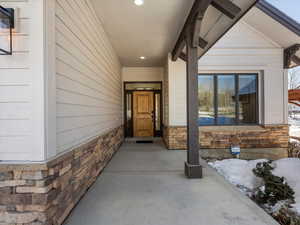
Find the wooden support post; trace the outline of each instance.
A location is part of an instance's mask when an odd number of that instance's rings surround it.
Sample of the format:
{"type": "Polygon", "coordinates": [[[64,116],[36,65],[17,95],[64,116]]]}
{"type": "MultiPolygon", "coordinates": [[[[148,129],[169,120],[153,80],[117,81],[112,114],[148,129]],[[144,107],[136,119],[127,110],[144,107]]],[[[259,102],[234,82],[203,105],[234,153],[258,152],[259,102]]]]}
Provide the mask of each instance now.
{"type": "Polygon", "coordinates": [[[193,26],[190,26],[191,30],[189,28],[186,36],[186,47],[187,53],[186,57],[187,73],[187,161],[185,164],[185,173],[188,178],[202,178],[202,168],[199,163],[199,139],[198,116],[198,62],[197,47],[193,47],[193,34],[192,32],[193,26]]]}
{"type": "MultiPolygon", "coordinates": [[[[176,61],[179,57],[186,61],[187,67],[187,149],[188,147],[187,156],[187,161],[185,164],[185,173],[188,178],[202,178],[202,168],[199,162],[199,137],[198,114],[198,104],[199,106],[198,95],[198,47],[202,48],[202,53],[207,51],[215,42],[217,40],[205,40],[200,37],[201,26],[205,17],[205,13],[210,5],[217,9],[229,18],[236,19],[230,23],[235,24],[241,16],[254,6],[253,4],[244,12],[230,0],[194,0],[194,3],[182,29],[172,52],[172,60],[176,61]],[[184,48],[186,48],[186,53],[183,53],[184,48]]],[[[231,27],[220,28],[226,33],[231,27]]],[[[223,24],[222,27],[227,23],[225,20],[217,23],[223,24]]],[[[290,65],[290,58],[287,54],[287,61],[290,65]]],[[[298,58],[293,57],[293,60],[298,62],[298,58]]],[[[209,24],[209,18],[207,18],[208,22],[209,24]]],[[[211,27],[216,25],[214,23],[211,27]]],[[[221,37],[222,33],[218,36],[221,37]]]]}

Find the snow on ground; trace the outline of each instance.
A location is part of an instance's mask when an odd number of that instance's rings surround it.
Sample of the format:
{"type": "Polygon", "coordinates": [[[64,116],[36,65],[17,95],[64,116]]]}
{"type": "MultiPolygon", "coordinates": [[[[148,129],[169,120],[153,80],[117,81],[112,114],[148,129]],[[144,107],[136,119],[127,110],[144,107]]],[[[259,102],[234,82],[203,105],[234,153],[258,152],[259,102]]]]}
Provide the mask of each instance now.
{"type": "Polygon", "coordinates": [[[285,177],[288,183],[293,189],[295,192],[295,198],[296,204],[294,205],[293,206],[300,215],[300,159],[294,158],[285,158],[287,159],[283,159],[275,161],[274,163],[277,167],[273,170],[273,174],[280,177],[285,177]]]}
{"type": "Polygon", "coordinates": [[[263,159],[259,160],[254,160],[250,161],[237,159],[229,159],[225,160],[213,162],[210,162],[209,165],[216,169],[222,176],[231,183],[239,187],[243,191],[247,190],[247,189],[251,191],[256,188],[262,185],[262,179],[255,176],[254,175],[252,171],[256,166],[257,163],[266,161],[268,161],[263,159]]]}
{"type": "Polygon", "coordinates": [[[299,117],[300,115],[295,115],[298,117],[294,118],[291,118],[290,116],[289,121],[290,126],[289,129],[289,135],[292,136],[296,137],[300,137],[300,121],[299,117]]]}
{"type": "MultiPolygon", "coordinates": [[[[210,162],[209,165],[216,169],[222,176],[231,183],[235,185],[243,192],[247,194],[252,191],[256,188],[262,186],[263,184],[261,179],[256,177],[252,171],[256,166],[257,163],[266,161],[268,161],[264,159],[247,161],[248,160],[233,159],[221,160],[223,161],[210,162]]],[[[274,162],[275,169],[273,170],[273,174],[281,177],[285,177],[288,183],[293,189],[295,192],[295,196],[296,204],[292,206],[300,215],[300,159],[294,158],[287,158],[275,161],[274,162]]]]}
{"type": "Polygon", "coordinates": [[[300,137],[300,127],[299,126],[291,125],[290,124],[289,131],[289,135],[292,136],[296,137],[300,137]]]}

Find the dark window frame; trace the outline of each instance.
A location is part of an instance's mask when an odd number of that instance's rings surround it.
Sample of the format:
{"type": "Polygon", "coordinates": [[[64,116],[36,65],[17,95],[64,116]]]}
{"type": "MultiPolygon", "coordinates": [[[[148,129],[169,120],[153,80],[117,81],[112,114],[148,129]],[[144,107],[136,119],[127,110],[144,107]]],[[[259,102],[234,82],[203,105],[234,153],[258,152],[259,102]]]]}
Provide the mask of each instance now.
{"type": "Polygon", "coordinates": [[[214,123],[212,124],[200,124],[197,126],[251,126],[255,126],[259,125],[260,117],[259,111],[260,107],[259,98],[259,74],[257,73],[198,73],[198,77],[201,76],[212,76],[213,78],[214,90],[213,89],[214,99],[214,116],[215,114],[214,123]],[[229,124],[219,124],[217,123],[218,113],[218,81],[217,77],[222,75],[225,76],[234,76],[235,84],[235,97],[236,95],[235,106],[236,110],[235,111],[235,123],[229,124]],[[245,124],[246,123],[241,123],[239,119],[239,108],[240,110],[239,103],[239,76],[255,76],[256,82],[256,121],[255,123],[251,123],[245,124]]]}

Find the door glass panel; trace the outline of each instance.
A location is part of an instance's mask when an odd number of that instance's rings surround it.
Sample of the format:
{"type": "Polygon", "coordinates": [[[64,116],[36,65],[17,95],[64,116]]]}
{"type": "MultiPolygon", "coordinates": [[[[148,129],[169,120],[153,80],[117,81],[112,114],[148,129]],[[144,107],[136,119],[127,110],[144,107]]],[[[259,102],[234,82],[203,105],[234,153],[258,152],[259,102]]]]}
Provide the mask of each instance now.
{"type": "Polygon", "coordinates": [[[155,94],[155,129],[156,131],[160,131],[161,129],[161,101],[160,103],[161,98],[160,94],[156,93],[158,94],[155,94]]]}
{"type": "Polygon", "coordinates": [[[218,109],[217,124],[223,125],[234,124],[236,121],[236,113],[235,92],[235,76],[231,75],[221,75],[217,77],[218,81],[218,91],[217,89],[218,106],[217,104],[218,109]]]}
{"type": "Polygon", "coordinates": [[[162,83],[126,83],[125,85],[125,89],[128,90],[160,90],[162,89],[161,84],[162,83]]]}
{"type": "Polygon", "coordinates": [[[126,136],[132,136],[133,129],[132,126],[132,95],[131,93],[127,93],[126,96],[126,136]]]}
{"type": "Polygon", "coordinates": [[[198,123],[202,125],[212,125],[215,123],[214,102],[214,76],[210,76],[202,75],[198,77],[198,84],[199,104],[199,116],[198,123]]]}
{"type": "Polygon", "coordinates": [[[239,78],[239,122],[242,124],[252,124],[257,122],[257,77],[253,75],[240,75],[239,78]]]}

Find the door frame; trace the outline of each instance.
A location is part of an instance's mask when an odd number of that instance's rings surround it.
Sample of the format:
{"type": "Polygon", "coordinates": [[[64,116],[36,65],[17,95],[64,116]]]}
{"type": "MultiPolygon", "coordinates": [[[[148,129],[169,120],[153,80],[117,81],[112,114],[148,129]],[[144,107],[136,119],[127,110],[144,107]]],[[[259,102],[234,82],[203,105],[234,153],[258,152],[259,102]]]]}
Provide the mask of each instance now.
{"type": "Polygon", "coordinates": [[[133,92],[146,91],[153,92],[153,101],[154,109],[156,104],[155,94],[160,94],[160,131],[156,131],[156,123],[155,123],[157,116],[156,110],[154,110],[154,117],[153,121],[154,137],[162,137],[163,135],[163,98],[162,94],[163,82],[161,81],[125,81],[123,82],[124,104],[123,110],[124,120],[124,136],[127,137],[134,137],[133,134],[133,106],[133,92]],[[126,90],[126,84],[130,84],[131,83],[157,83],[161,84],[161,90],[126,90]],[[128,132],[128,130],[127,123],[128,125],[127,116],[127,94],[131,94],[131,121],[130,125],[132,129],[128,132]]]}

